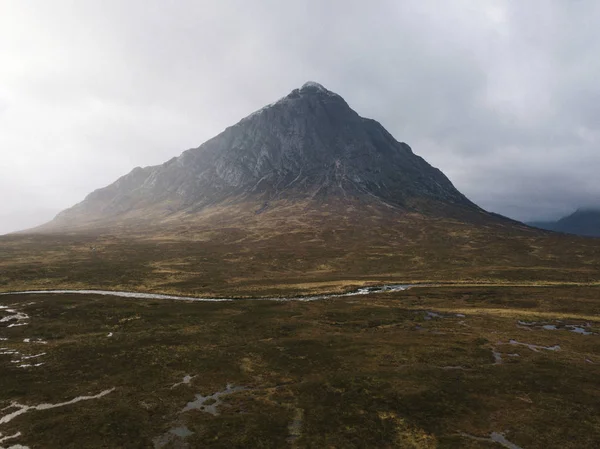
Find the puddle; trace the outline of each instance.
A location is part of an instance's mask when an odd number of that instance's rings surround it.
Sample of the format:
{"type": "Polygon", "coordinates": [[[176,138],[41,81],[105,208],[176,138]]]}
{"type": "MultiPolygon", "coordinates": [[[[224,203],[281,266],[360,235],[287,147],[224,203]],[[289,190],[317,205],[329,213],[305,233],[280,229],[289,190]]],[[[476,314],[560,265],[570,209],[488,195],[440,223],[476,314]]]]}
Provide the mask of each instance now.
{"type": "Polygon", "coordinates": [[[498,443],[505,447],[509,449],[522,449],[521,447],[507,440],[503,434],[495,432],[492,432],[490,436],[490,440],[494,442],[498,443]]]}
{"type": "Polygon", "coordinates": [[[34,354],[36,355],[25,356],[21,356],[21,360],[26,360],[43,356],[44,355],[46,355],[45,351],[44,353],[34,354]]]}
{"type": "Polygon", "coordinates": [[[497,443],[508,449],[523,449],[523,448],[507,440],[504,434],[496,432],[492,432],[488,438],[480,437],[464,433],[460,433],[461,436],[474,440],[479,441],[490,442],[497,443]]]}
{"type": "MultiPolygon", "coordinates": [[[[33,410],[44,410],[62,407],[86,400],[98,399],[109,394],[115,390],[115,388],[110,388],[112,389],[105,390],[94,396],[80,396],[65,402],[54,404],[45,403],[32,406],[24,405],[17,402],[13,402],[8,406],[4,408],[0,411],[13,410],[12,412],[0,417],[0,424],[5,424],[11,421],[17,417],[33,410]]],[[[0,432],[0,444],[7,440],[17,438],[22,436],[21,431],[9,436],[4,436],[0,432]]],[[[29,449],[29,447],[19,444],[15,444],[7,447],[0,446],[0,449],[29,449]]]]}
{"type": "Polygon", "coordinates": [[[531,350],[535,352],[540,352],[541,349],[551,351],[557,351],[561,350],[560,345],[548,346],[543,346],[525,343],[520,342],[511,339],[508,344],[515,345],[519,345],[528,347],[531,350]]]}
{"type": "Polygon", "coordinates": [[[0,432],[0,443],[3,443],[8,440],[12,439],[17,438],[20,436],[21,436],[21,432],[16,432],[15,434],[11,435],[3,436],[2,432],[1,434],[0,432]]]}
{"type": "Polygon", "coordinates": [[[0,355],[10,355],[16,357],[10,362],[16,364],[21,364],[16,367],[20,368],[39,367],[45,363],[22,363],[28,360],[40,357],[46,355],[46,352],[32,355],[23,355],[19,352],[15,350],[11,350],[6,348],[0,348],[0,355]]]}
{"type": "Polygon", "coordinates": [[[11,313],[12,313],[12,315],[8,315],[3,317],[4,318],[0,318],[0,322],[8,322],[13,320],[20,321],[25,320],[30,318],[27,314],[20,312],[15,311],[17,310],[11,309],[5,309],[6,312],[11,313]]]}
{"type": "Polygon", "coordinates": [[[219,416],[218,406],[222,404],[221,397],[241,391],[246,390],[246,387],[239,386],[235,386],[231,384],[227,384],[226,389],[208,396],[203,396],[199,394],[196,394],[196,399],[190,402],[179,412],[182,413],[192,410],[199,410],[210,414],[214,416],[219,416]]]}
{"type": "Polygon", "coordinates": [[[45,403],[33,406],[24,405],[17,402],[13,402],[5,409],[17,409],[17,410],[4,416],[0,417],[0,424],[5,424],[11,421],[15,418],[32,410],[44,410],[62,407],[86,400],[98,399],[109,394],[115,390],[115,388],[110,388],[112,389],[105,390],[98,394],[93,396],[80,396],[65,402],[54,404],[45,403]]]}
{"type": "Polygon", "coordinates": [[[25,364],[19,365],[16,367],[21,368],[38,367],[44,365],[43,361],[42,363],[32,364],[25,364]]]}
{"type": "MultiPolygon", "coordinates": [[[[14,439],[19,437],[22,435],[21,432],[16,432],[15,434],[11,435],[3,436],[3,435],[0,431],[0,444],[2,444],[6,441],[14,439]]],[[[29,447],[18,444],[16,444],[8,447],[5,449],[24,449],[29,449],[29,447]]],[[[4,446],[0,446],[0,449],[4,449],[4,446]]]]}
{"type": "Polygon", "coordinates": [[[499,352],[494,348],[493,347],[492,352],[494,359],[494,365],[499,365],[503,364],[503,361],[501,353],[499,352]]]}
{"type": "Polygon", "coordinates": [[[590,323],[586,323],[583,325],[574,325],[572,324],[562,325],[562,322],[558,321],[560,324],[559,325],[546,323],[532,322],[518,321],[518,327],[530,330],[538,328],[539,329],[547,330],[551,331],[562,330],[568,330],[568,331],[583,335],[596,335],[591,331],[586,329],[591,327],[590,323]]]}
{"type": "MultiPolygon", "coordinates": [[[[246,387],[236,386],[228,383],[225,389],[208,396],[203,396],[199,394],[195,395],[195,400],[187,403],[180,413],[184,413],[193,410],[199,410],[218,417],[219,413],[218,407],[223,403],[221,397],[240,391],[246,390],[246,387]]],[[[153,439],[154,449],[160,449],[172,443],[177,443],[172,447],[188,447],[184,440],[195,433],[191,431],[179,421],[174,427],[164,434],[153,439]]],[[[180,385],[189,385],[196,376],[186,375],[181,382],[175,384],[170,388],[174,388],[180,385]]]]}
{"type": "Polygon", "coordinates": [[[181,438],[185,438],[194,434],[194,432],[190,431],[187,427],[183,426],[182,427],[178,427],[170,430],[169,432],[176,436],[181,438]]]}
{"type": "MultiPolygon", "coordinates": [[[[154,449],[160,449],[166,446],[170,443],[177,438],[184,439],[194,434],[195,433],[191,431],[185,426],[181,426],[170,429],[168,432],[161,436],[153,439],[154,449]]],[[[187,444],[181,444],[173,447],[187,447],[187,444]]]]}
{"type": "MultiPolygon", "coordinates": [[[[565,325],[566,329],[567,328],[572,332],[584,335],[594,335],[594,333],[590,331],[585,330],[583,327],[574,325],[565,325]]],[[[589,327],[589,324],[586,325],[589,327]]]]}

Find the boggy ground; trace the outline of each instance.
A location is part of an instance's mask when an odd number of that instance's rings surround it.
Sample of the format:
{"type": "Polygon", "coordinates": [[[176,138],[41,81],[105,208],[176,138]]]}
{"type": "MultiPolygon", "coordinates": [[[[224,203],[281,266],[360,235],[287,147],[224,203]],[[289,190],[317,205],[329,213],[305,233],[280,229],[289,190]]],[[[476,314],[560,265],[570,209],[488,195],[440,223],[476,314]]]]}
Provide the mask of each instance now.
{"type": "Polygon", "coordinates": [[[208,209],[199,214],[183,214],[144,224],[134,223],[52,233],[35,233],[0,236],[0,291],[69,288],[128,290],[198,296],[251,297],[288,296],[350,290],[365,284],[462,282],[491,283],[600,283],[600,240],[546,232],[488,214],[453,210],[441,215],[442,205],[431,215],[396,210],[382,204],[342,200],[328,203],[280,202],[259,213],[255,203],[208,209]]]}
{"type": "Polygon", "coordinates": [[[451,288],[416,288],[409,291],[308,302],[275,302],[248,300],[219,303],[145,300],[73,295],[0,295],[0,352],[0,447],[18,443],[33,448],[179,448],[183,447],[262,448],[296,447],[301,448],[502,448],[596,448],[600,446],[600,287],[455,287],[451,288]],[[16,417],[10,413],[46,403],[54,408],[29,409],[16,417]],[[207,407],[202,411],[187,404],[194,401],[207,407]],[[588,334],[575,333],[569,325],[576,325],[588,334]],[[541,326],[554,324],[558,330],[546,330],[541,326]]]}

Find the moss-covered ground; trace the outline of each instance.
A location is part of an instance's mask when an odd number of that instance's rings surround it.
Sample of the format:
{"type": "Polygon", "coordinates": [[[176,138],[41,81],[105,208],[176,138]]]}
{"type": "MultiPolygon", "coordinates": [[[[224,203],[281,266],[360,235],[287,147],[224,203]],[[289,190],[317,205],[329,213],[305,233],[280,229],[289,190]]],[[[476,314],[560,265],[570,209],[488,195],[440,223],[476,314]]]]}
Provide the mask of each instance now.
{"type": "Polygon", "coordinates": [[[523,449],[600,448],[600,287],[507,287],[416,288],[408,291],[307,302],[278,302],[243,300],[220,303],[144,300],[75,295],[0,295],[0,319],[20,311],[29,317],[0,322],[0,390],[0,430],[3,437],[22,433],[0,445],[21,444],[34,448],[136,448],[161,447],[284,448],[502,448],[487,439],[495,431],[523,449]],[[219,397],[218,415],[199,410],[180,411],[199,394],[206,396],[225,390],[228,384],[245,388],[219,397]],[[29,406],[67,402],[79,396],[90,396],[115,388],[104,396],[46,410],[30,410],[3,423],[2,418],[18,409],[11,402],[29,406]],[[193,433],[184,438],[168,432],[181,426],[193,433]],[[580,325],[589,335],[573,333],[566,325],[580,325]],[[510,344],[510,340],[540,346],[536,348],[510,344]],[[559,330],[543,330],[545,324],[555,324],[559,330]],[[20,367],[34,362],[40,366],[20,367]],[[193,377],[180,385],[186,375],[193,377]]]}

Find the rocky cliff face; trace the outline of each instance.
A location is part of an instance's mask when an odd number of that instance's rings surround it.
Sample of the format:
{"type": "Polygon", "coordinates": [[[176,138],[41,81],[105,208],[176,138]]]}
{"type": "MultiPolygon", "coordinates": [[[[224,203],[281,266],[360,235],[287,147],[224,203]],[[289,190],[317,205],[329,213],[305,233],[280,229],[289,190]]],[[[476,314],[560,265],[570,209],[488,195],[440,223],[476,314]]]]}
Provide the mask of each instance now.
{"type": "Polygon", "coordinates": [[[159,166],[137,168],[111,185],[91,193],[84,201],[60,214],[55,221],[61,223],[109,220],[126,215],[166,214],[180,211],[197,212],[210,205],[249,200],[268,206],[269,202],[280,199],[320,199],[336,196],[384,202],[399,208],[414,209],[425,200],[432,200],[473,210],[480,210],[457,190],[443,173],[412,152],[407,144],[399,142],[376,121],[359,116],[340,96],[315,83],[309,82],[278,101],[255,112],[195,149],[191,149],[159,166]]]}

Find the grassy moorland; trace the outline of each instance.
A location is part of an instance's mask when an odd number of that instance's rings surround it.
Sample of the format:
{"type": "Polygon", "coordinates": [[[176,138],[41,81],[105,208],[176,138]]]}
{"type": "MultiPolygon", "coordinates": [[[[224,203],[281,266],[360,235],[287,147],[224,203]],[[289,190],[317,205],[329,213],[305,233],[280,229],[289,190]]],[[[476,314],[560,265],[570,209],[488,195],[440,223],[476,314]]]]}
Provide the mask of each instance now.
{"type": "Polygon", "coordinates": [[[600,301],[600,287],[456,287],[448,288],[419,288],[401,292],[309,302],[274,302],[255,300],[220,302],[144,301],[82,295],[0,295],[0,318],[20,313],[28,316],[0,322],[0,437],[18,435],[0,445],[21,444],[34,448],[117,448],[180,447],[265,448],[295,447],[366,448],[502,448],[489,439],[493,432],[524,449],[573,448],[597,448],[600,441],[600,301]],[[228,383],[244,389],[204,402],[215,409],[182,411],[197,394],[207,396],[226,389],[228,383]],[[81,396],[93,396],[108,390],[104,396],[45,410],[29,410],[8,420],[5,416],[26,406],[63,403],[81,396]]]}
{"type": "Polygon", "coordinates": [[[345,291],[364,285],[396,282],[439,284],[402,292],[304,302],[278,302],[244,299],[216,303],[125,299],[75,295],[0,295],[0,447],[20,443],[31,448],[183,448],[187,447],[408,448],[595,448],[600,446],[600,240],[561,235],[537,230],[481,213],[451,211],[426,216],[372,203],[288,203],[282,201],[257,213],[255,205],[231,205],[197,214],[179,214],[111,225],[0,236],[0,291],[66,288],[130,290],[212,297],[269,297],[345,291]]]}
{"type": "Polygon", "coordinates": [[[450,211],[443,216],[427,216],[395,210],[383,205],[347,201],[332,204],[287,202],[282,201],[261,213],[255,213],[256,205],[241,205],[210,209],[199,215],[180,214],[149,221],[142,226],[137,222],[90,230],[74,229],[59,233],[6,235],[0,238],[0,291],[59,288],[91,288],[137,290],[204,296],[252,296],[293,295],[345,290],[369,283],[407,282],[515,283],[519,284],[596,283],[600,281],[600,240],[556,234],[532,229],[516,223],[468,211],[450,211]]]}

